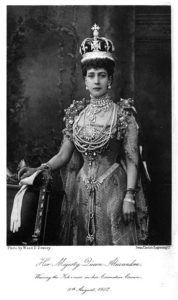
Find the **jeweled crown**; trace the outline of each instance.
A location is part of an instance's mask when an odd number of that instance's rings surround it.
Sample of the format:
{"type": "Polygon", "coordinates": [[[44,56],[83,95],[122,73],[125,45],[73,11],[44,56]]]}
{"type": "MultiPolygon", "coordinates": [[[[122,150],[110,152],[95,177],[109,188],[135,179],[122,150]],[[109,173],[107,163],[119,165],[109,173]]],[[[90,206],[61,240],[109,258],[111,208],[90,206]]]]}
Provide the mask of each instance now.
{"type": "Polygon", "coordinates": [[[112,41],[104,37],[99,37],[99,31],[100,27],[96,24],[95,23],[91,29],[93,32],[93,38],[86,38],[82,43],[80,48],[80,52],[82,56],[81,62],[83,62],[87,60],[99,58],[107,58],[114,61],[113,52],[115,50],[112,41]]]}

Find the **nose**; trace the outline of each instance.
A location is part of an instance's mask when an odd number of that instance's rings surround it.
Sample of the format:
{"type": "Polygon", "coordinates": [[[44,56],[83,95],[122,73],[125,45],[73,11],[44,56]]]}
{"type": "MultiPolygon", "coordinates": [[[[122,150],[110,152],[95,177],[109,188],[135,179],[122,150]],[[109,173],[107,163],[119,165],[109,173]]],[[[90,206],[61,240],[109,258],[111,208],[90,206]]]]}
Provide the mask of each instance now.
{"type": "Polygon", "coordinates": [[[95,77],[95,84],[99,84],[99,76],[97,74],[95,77]]]}

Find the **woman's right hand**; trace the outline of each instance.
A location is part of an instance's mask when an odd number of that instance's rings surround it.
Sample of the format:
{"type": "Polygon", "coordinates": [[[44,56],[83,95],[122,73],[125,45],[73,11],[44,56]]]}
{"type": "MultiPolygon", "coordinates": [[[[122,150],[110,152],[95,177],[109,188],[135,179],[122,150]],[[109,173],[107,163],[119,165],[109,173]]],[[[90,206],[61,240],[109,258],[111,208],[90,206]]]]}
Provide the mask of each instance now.
{"type": "Polygon", "coordinates": [[[20,169],[18,173],[18,179],[21,180],[32,175],[32,174],[36,172],[37,168],[24,167],[20,169]]]}

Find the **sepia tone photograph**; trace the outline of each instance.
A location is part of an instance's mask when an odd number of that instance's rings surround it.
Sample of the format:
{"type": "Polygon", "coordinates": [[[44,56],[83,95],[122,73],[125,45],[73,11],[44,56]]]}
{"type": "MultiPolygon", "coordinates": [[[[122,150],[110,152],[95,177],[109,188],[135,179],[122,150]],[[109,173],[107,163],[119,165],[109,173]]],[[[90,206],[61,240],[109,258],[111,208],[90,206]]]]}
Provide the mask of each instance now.
{"type": "Polygon", "coordinates": [[[171,5],[99,6],[7,6],[7,210],[6,245],[11,246],[15,245],[50,246],[129,246],[172,245],[171,156],[171,5]]]}

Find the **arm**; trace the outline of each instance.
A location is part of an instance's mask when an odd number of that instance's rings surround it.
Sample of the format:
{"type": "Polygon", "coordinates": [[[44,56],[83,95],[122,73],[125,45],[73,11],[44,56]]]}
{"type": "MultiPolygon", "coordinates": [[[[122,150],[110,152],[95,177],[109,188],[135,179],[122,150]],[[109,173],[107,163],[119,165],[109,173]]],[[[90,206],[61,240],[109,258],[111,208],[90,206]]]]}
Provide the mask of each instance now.
{"type": "MultiPolygon", "coordinates": [[[[62,167],[69,162],[70,159],[74,150],[74,147],[73,142],[66,137],[64,135],[64,140],[60,149],[58,153],[49,160],[46,164],[50,169],[52,171],[62,167]]],[[[18,176],[21,180],[22,179],[31,175],[35,172],[39,170],[43,169],[43,165],[39,166],[41,167],[35,168],[31,168],[25,167],[19,171],[18,176]]]]}
{"type": "Polygon", "coordinates": [[[136,151],[134,155],[137,162],[137,166],[134,161],[133,163],[130,159],[126,158],[127,174],[127,190],[130,189],[134,189],[136,188],[137,180],[137,176],[138,170],[137,172],[138,160],[138,151],[137,153],[136,151]]]}
{"type": "Polygon", "coordinates": [[[49,168],[49,169],[54,170],[62,167],[69,162],[70,159],[74,150],[74,145],[72,141],[73,129],[73,125],[75,118],[75,116],[77,116],[81,110],[85,108],[87,103],[85,99],[80,100],[82,101],[76,101],[74,100],[70,107],[65,110],[65,119],[64,117],[65,123],[65,128],[63,131],[64,136],[64,140],[60,150],[58,154],[57,154],[47,162],[47,163],[43,165],[43,164],[38,168],[31,168],[25,167],[19,171],[18,176],[19,179],[22,179],[31,175],[36,171],[44,168],[44,165],[50,167],[49,168]]]}
{"type": "Polygon", "coordinates": [[[65,137],[64,136],[64,140],[60,150],[55,156],[50,159],[47,163],[53,171],[54,170],[55,170],[62,167],[68,163],[71,157],[74,150],[74,145],[72,141],[65,137]]]}
{"type": "Polygon", "coordinates": [[[132,116],[131,116],[125,136],[124,143],[124,149],[126,158],[127,176],[127,190],[124,198],[123,205],[123,214],[125,222],[127,223],[133,220],[134,219],[135,209],[135,200],[134,200],[136,184],[137,184],[138,166],[139,157],[138,152],[138,129],[137,124],[134,117],[132,116]]]}

